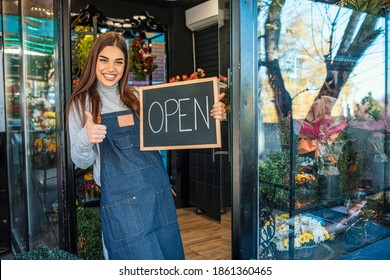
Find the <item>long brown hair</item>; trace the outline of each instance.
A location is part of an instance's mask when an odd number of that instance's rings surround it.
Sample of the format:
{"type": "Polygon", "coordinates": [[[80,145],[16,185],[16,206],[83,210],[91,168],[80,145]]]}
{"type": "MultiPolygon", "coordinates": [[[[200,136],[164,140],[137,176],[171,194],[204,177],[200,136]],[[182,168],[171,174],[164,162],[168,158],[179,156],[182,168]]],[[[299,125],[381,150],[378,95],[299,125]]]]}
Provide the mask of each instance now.
{"type": "Polygon", "coordinates": [[[89,53],[84,67],[81,74],[79,82],[73,91],[66,110],[66,116],[69,121],[69,113],[72,107],[76,109],[77,113],[83,124],[85,124],[86,120],[85,112],[86,108],[86,97],[87,95],[92,108],[92,114],[94,122],[97,123],[98,121],[101,109],[101,100],[97,89],[96,66],[99,53],[107,46],[114,46],[119,48],[124,53],[125,59],[124,71],[118,86],[121,100],[125,106],[133,110],[139,116],[140,105],[138,100],[133,91],[128,84],[128,52],[126,43],[122,35],[116,32],[108,32],[99,36],[94,43],[89,53]]]}

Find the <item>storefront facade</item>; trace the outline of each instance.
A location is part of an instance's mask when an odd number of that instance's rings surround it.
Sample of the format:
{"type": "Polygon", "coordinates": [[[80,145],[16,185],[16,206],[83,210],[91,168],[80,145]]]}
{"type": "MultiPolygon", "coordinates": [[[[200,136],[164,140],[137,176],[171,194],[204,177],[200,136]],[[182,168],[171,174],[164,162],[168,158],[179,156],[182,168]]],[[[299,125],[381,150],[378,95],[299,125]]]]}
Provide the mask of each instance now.
{"type": "MultiPolygon", "coordinates": [[[[221,173],[228,178],[230,199],[217,200],[220,216],[222,243],[228,250],[222,259],[351,259],[390,258],[385,249],[390,236],[389,142],[390,122],[388,118],[389,74],[388,58],[389,48],[389,19],[384,8],[362,10],[360,6],[337,5],[331,1],[291,0],[278,1],[219,1],[219,8],[225,17],[218,26],[218,69],[215,75],[227,75],[230,88],[230,108],[226,149],[215,153],[230,166],[230,172],[221,173]]],[[[71,19],[72,1],[45,0],[35,1],[3,1],[1,8],[1,40],[2,78],[0,105],[0,130],[5,140],[7,186],[1,199],[8,202],[5,232],[9,233],[13,253],[24,252],[42,244],[76,253],[77,248],[75,170],[69,156],[64,112],[72,87],[72,34],[71,19]]],[[[190,55],[190,66],[184,67],[179,58],[188,56],[173,35],[181,29],[171,26],[167,34],[167,65],[165,78],[178,73],[185,73],[196,66],[190,55]]],[[[191,152],[170,152],[171,168],[179,194],[184,193],[190,171],[182,169],[196,155],[191,152]]],[[[183,207],[194,202],[182,199],[177,205],[183,207]]],[[[159,19],[168,21],[169,8],[159,19]]]]}

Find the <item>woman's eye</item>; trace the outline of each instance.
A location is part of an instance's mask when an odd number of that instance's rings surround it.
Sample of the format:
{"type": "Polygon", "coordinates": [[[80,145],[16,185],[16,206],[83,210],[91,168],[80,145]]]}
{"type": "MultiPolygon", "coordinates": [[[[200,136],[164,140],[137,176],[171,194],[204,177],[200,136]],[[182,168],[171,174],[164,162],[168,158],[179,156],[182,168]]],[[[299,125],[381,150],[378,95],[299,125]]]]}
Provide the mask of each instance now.
{"type": "Polygon", "coordinates": [[[117,65],[123,65],[123,62],[121,61],[116,62],[117,65]]]}
{"type": "Polygon", "coordinates": [[[106,59],[101,59],[103,58],[99,59],[99,62],[103,63],[107,63],[109,61],[106,59]]]}

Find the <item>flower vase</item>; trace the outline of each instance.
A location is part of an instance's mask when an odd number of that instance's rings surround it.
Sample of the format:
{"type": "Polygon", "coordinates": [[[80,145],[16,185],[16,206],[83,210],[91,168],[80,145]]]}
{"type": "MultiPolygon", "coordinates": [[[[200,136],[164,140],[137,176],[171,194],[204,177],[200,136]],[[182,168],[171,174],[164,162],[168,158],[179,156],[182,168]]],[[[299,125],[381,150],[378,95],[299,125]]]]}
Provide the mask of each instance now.
{"type": "Polygon", "coordinates": [[[324,175],[320,174],[318,178],[318,185],[317,198],[318,202],[322,202],[325,203],[332,200],[336,199],[340,197],[340,180],[339,175],[324,175]]]}
{"type": "Polygon", "coordinates": [[[343,238],[344,243],[350,245],[359,245],[363,244],[366,240],[367,232],[367,227],[368,221],[366,220],[358,220],[351,224],[344,233],[343,238]]]}
{"type": "Polygon", "coordinates": [[[90,193],[86,193],[85,198],[86,202],[89,202],[93,200],[92,194],[90,193]]]}
{"type": "Polygon", "coordinates": [[[134,80],[139,81],[146,81],[146,76],[136,75],[134,75],[134,80]]]}
{"type": "Polygon", "coordinates": [[[92,190],[86,193],[86,202],[99,200],[99,196],[97,192],[96,194],[96,191],[92,190]]]}
{"type": "Polygon", "coordinates": [[[372,176],[372,191],[375,193],[379,192],[384,187],[385,183],[385,170],[386,166],[387,158],[380,154],[376,154],[373,159],[372,166],[371,164],[372,176]]]}
{"type": "Polygon", "coordinates": [[[325,147],[320,145],[320,155],[317,159],[317,163],[318,185],[317,198],[319,202],[326,202],[340,197],[340,184],[339,171],[337,166],[337,162],[340,152],[334,153],[339,149],[338,145],[332,144],[333,152],[331,147],[328,143],[325,147]]]}

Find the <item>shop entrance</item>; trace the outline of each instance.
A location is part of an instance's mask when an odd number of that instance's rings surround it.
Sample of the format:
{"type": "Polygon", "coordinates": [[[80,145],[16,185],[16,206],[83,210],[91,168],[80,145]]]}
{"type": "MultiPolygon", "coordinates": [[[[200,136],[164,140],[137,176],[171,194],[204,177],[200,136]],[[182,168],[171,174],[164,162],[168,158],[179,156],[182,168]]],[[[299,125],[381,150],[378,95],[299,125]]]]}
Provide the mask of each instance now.
{"type": "MultiPolygon", "coordinates": [[[[217,20],[222,16],[214,18],[212,22],[204,22],[200,25],[186,23],[186,10],[206,1],[194,1],[184,4],[162,1],[120,1],[108,4],[104,1],[74,1],[71,6],[72,46],[72,83],[77,83],[77,76],[82,68],[82,58],[96,36],[108,30],[115,30],[122,33],[127,41],[131,51],[133,39],[139,36],[152,47],[152,53],[159,64],[157,69],[148,75],[140,77],[136,71],[129,71],[129,83],[136,87],[163,83],[175,79],[182,80],[185,75],[190,76],[201,68],[208,77],[219,77],[222,90],[229,94],[228,78],[229,60],[229,22],[227,16],[223,22],[217,20]],[[150,28],[150,22],[155,25],[156,29],[150,28]],[[132,24],[138,28],[131,28],[132,24]]],[[[187,257],[191,259],[230,259],[230,166],[229,143],[229,121],[222,122],[223,144],[222,149],[204,149],[173,151],[160,151],[169,174],[185,246],[187,257]],[[222,247],[222,236],[227,244],[222,247]]],[[[78,205],[94,211],[98,216],[99,210],[99,186],[94,185],[91,168],[85,171],[75,168],[75,191],[78,205]]],[[[228,14],[229,1],[220,1],[218,13],[228,14]]],[[[225,104],[230,98],[225,98],[225,104]]]]}

